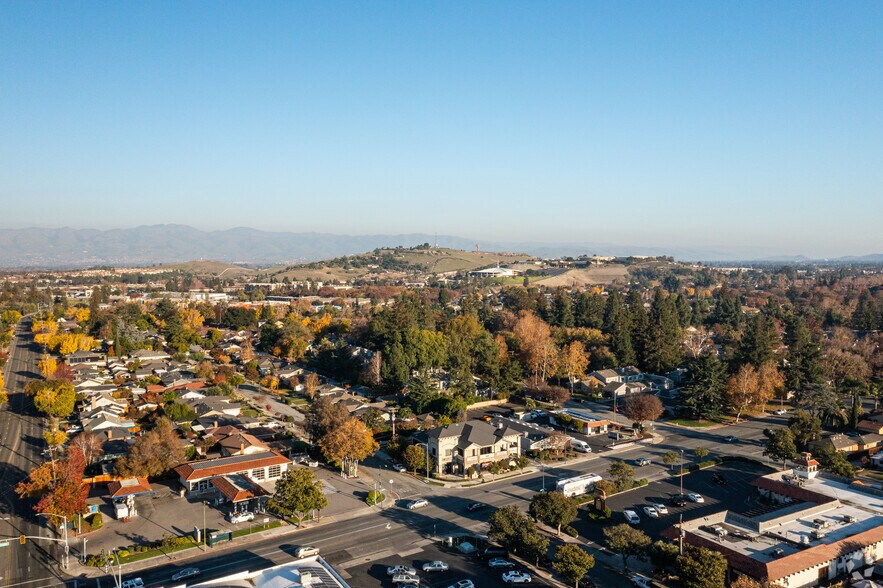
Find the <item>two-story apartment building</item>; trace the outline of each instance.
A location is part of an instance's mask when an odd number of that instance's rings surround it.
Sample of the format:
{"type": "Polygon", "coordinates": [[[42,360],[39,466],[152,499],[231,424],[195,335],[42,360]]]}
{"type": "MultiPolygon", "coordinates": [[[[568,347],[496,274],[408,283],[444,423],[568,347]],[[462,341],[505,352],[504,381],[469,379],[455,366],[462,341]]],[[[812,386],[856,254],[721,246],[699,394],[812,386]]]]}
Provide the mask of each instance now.
{"type": "Polygon", "coordinates": [[[478,420],[472,420],[462,423],[457,423],[427,431],[429,460],[435,472],[443,473],[464,474],[473,465],[476,471],[480,471],[482,467],[507,458],[516,459],[520,454],[520,433],[503,425],[497,426],[478,420]]]}

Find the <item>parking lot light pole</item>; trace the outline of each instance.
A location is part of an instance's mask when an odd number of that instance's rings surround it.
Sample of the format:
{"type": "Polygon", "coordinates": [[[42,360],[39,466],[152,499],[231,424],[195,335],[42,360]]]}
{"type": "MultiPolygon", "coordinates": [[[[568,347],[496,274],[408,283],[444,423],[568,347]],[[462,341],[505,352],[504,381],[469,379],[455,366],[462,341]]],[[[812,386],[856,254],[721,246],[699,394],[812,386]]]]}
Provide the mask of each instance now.
{"type": "Polygon", "coordinates": [[[86,537],[82,537],[82,552],[83,564],[85,565],[87,557],[86,552],[86,547],[88,539],[86,537]]]}
{"type": "Polygon", "coordinates": [[[206,533],[206,501],[204,500],[202,501],[203,507],[203,531],[202,533],[203,551],[206,551],[207,540],[206,533]]]}

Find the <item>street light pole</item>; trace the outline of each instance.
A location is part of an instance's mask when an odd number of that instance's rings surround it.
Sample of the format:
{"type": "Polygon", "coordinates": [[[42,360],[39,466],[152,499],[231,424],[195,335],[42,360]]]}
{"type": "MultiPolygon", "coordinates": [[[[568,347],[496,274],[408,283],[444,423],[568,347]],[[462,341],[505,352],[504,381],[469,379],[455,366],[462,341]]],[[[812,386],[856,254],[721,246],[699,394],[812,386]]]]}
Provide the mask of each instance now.
{"type": "Polygon", "coordinates": [[[48,516],[54,516],[59,517],[63,519],[63,533],[64,551],[64,555],[62,558],[62,567],[67,570],[68,566],[69,544],[68,540],[67,519],[66,515],[61,515],[53,513],[38,513],[38,515],[48,516]]]}
{"type": "Polygon", "coordinates": [[[88,539],[86,537],[82,537],[82,552],[83,564],[85,565],[87,558],[86,551],[86,547],[88,539]]]}

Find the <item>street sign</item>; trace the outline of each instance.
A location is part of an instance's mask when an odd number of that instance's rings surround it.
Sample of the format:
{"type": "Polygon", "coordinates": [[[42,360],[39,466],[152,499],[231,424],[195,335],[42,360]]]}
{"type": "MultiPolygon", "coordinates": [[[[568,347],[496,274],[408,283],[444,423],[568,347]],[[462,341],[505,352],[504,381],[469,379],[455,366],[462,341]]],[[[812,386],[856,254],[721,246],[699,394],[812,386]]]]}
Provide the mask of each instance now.
{"type": "Polygon", "coordinates": [[[0,542],[0,547],[7,547],[9,546],[9,542],[7,541],[2,541],[4,542],[0,542]]]}
{"type": "Polygon", "coordinates": [[[270,518],[264,518],[263,521],[264,524],[266,524],[270,522],[270,518]]]}

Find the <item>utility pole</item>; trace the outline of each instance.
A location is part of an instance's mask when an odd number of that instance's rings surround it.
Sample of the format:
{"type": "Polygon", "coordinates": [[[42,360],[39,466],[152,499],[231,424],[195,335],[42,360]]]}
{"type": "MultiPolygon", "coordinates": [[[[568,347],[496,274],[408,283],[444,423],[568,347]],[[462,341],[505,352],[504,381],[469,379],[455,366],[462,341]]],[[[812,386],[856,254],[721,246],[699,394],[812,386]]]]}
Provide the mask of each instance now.
{"type": "Polygon", "coordinates": [[[678,526],[679,542],[679,553],[682,557],[684,552],[683,549],[683,540],[684,536],[683,523],[683,515],[681,512],[680,517],[680,521],[678,526]]]}
{"type": "Polygon", "coordinates": [[[392,431],[392,439],[395,439],[396,435],[395,428],[395,419],[397,408],[395,407],[391,407],[390,406],[389,411],[391,415],[392,431]]]}

